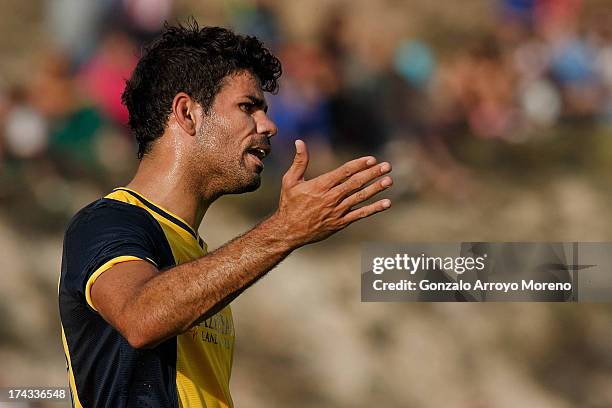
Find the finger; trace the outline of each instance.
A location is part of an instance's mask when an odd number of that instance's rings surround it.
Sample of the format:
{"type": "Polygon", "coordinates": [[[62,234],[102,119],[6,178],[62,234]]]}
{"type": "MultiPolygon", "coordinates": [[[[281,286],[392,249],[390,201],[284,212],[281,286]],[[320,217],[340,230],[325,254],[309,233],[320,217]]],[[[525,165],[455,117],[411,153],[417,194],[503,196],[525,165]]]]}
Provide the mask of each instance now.
{"type": "Polygon", "coordinates": [[[347,225],[356,221],[370,216],[382,211],[389,209],[391,206],[391,201],[388,199],[383,199],[371,204],[361,207],[350,212],[343,217],[343,219],[347,224],[347,225]]]}
{"type": "Polygon", "coordinates": [[[349,179],[333,188],[331,192],[337,195],[339,200],[344,198],[359,190],[373,180],[391,171],[391,164],[384,162],[379,165],[370,168],[357,173],[350,177],[349,179]]]}
{"type": "Polygon", "coordinates": [[[299,139],[295,141],[296,152],[293,163],[283,177],[283,181],[290,186],[297,184],[299,182],[304,180],[304,175],[308,166],[309,159],[308,150],[306,145],[303,141],[299,139]]]}
{"type": "Polygon", "coordinates": [[[369,199],[375,195],[386,189],[392,185],[393,181],[391,177],[386,177],[381,180],[371,184],[363,189],[359,190],[343,200],[339,206],[344,212],[355,206],[369,199]]]}
{"type": "Polygon", "coordinates": [[[367,156],[350,161],[330,172],[324,174],[316,178],[316,180],[326,187],[331,188],[346,180],[354,174],[364,170],[376,164],[376,159],[371,156],[367,156]]]}

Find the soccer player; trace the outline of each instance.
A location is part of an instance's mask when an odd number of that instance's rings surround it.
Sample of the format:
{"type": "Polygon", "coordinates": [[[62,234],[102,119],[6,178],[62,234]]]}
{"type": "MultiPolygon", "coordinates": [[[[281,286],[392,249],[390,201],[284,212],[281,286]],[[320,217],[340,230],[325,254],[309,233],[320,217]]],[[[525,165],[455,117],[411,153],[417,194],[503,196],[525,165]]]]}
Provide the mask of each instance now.
{"type": "Polygon", "coordinates": [[[293,251],[306,244],[322,240],[351,223],[391,207],[388,199],[354,208],[391,185],[389,163],[377,164],[374,156],[355,159],[330,172],[307,181],[303,178],[309,161],[306,143],[297,140],[295,160],[284,176],[278,209],[259,225],[209,254],[197,231],[208,206],[221,195],[250,192],[259,187],[264,158],[270,153],[270,140],[278,130],[268,117],[264,92],[276,92],[282,64],[256,38],[237,35],[227,29],[212,27],[200,28],[193,22],[186,26],[170,27],[145,51],[127,84],[122,98],[129,111],[129,124],[138,141],[140,165],[132,181],[82,209],[72,220],[65,235],[59,294],[62,334],[74,407],[232,407],[229,385],[234,341],[234,328],[229,303],[293,251]]]}

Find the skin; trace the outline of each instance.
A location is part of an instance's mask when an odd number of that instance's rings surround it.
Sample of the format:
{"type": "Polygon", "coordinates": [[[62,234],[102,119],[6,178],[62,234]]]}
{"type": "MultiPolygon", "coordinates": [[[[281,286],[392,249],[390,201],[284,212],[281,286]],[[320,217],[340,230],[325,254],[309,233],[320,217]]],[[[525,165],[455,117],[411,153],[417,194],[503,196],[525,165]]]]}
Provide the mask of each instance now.
{"type": "MultiPolygon", "coordinates": [[[[298,139],[293,164],[284,175],[278,208],[272,215],[249,231],[201,258],[161,272],[147,261],[133,261],[117,264],[99,277],[91,288],[92,301],[102,317],[120,332],[134,348],[150,348],[187,330],[220,310],[297,248],[326,238],[354,222],[390,208],[391,202],[386,198],[356,209],[352,209],[392,185],[392,178],[384,175],[392,170],[389,163],[376,164],[376,158],[369,156],[353,160],[328,173],[307,181],[304,177],[309,159],[306,143],[298,139]]],[[[244,71],[227,77],[209,112],[205,114],[199,104],[183,93],[176,94],[166,130],[143,159],[135,176],[128,186],[182,218],[197,230],[207,209],[213,201],[222,195],[251,191],[259,187],[261,167],[246,151],[252,146],[267,147],[278,129],[266,114],[267,106],[259,82],[249,73],[244,71]]]]}

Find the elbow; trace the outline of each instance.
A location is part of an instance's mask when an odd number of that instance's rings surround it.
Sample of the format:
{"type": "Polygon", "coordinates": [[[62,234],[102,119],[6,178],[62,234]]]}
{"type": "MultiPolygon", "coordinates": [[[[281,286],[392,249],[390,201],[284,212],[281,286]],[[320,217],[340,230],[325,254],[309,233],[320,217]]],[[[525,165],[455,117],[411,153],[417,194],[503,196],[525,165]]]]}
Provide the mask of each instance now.
{"type": "Polygon", "coordinates": [[[135,314],[128,309],[124,308],[120,314],[121,318],[116,321],[115,328],[133,349],[149,349],[153,348],[161,342],[158,339],[153,331],[149,329],[150,323],[144,320],[141,313],[135,314]]]}
{"type": "Polygon", "coordinates": [[[161,342],[158,339],[147,333],[133,326],[130,328],[124,329],[120,331],[122,335],[131,347],[135,349],[149,349],[153,348],[161,342]]]}
{"type": "Polygon", "coordinates": [[[126,333],[124,336],[130,346],[135,349],[152,349],[156,344],[145,336],[134,333],[126,333]]]}
{"type": "Polygon", "coordinates": [[[124,308],[121,314],[121,318],[116,327],[119,332],[127,342],[132,349],[150,349],[154,348],[173,335],[164,326],[160,324],[155,320],[151,318],[151,314],[143,313],[124,308]]]}

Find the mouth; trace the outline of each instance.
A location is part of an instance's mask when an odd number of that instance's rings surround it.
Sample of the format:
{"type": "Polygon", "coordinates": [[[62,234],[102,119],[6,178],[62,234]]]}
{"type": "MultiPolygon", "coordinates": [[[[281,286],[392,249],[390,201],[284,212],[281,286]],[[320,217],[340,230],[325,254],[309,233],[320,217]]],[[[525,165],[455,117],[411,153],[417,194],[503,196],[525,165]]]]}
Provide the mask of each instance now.
{"type": "Polygon", "coordinates": [[[257,146],[250,148],[246,151],[255,163],[256,167],[263,169],[264,167],[263,160],[269,155],[270,151],[270,146],[257,146]]]}
{"type": "Polygon", "coordinates": [[[262,162],[264,158],[268,156],[270,152],[270,148],[259,147],[255,147],[247,150],[247,153],[257,157],[262,162]]]}

